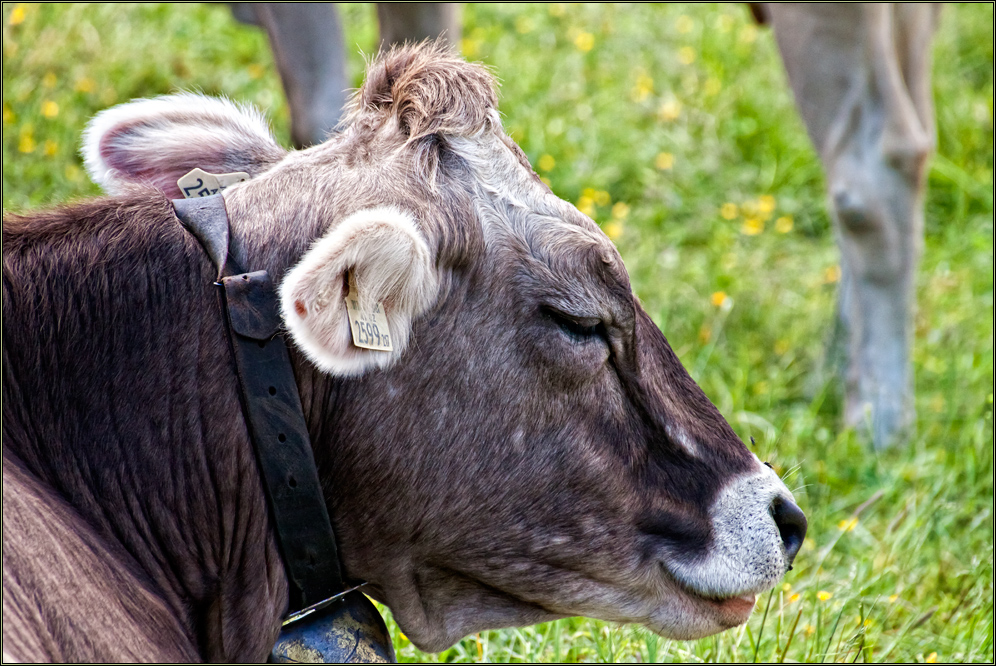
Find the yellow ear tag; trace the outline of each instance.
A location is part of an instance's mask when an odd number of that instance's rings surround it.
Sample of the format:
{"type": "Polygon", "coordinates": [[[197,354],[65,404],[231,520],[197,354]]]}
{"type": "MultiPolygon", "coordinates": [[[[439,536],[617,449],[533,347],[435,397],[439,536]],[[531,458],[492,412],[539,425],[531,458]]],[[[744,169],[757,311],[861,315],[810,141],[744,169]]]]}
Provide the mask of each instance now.
{"type": "Polygon", "coordinates": [[[250,179],[250,174],[243,172],[237,172],[221,174],[213,174],[206,172],[199,168],[195,168],[176,181],[178,186],[185,198],[196,198],[214,195],[233,185],[250,179]]]}
{"type": "Polygon", "coordinates": [[[353,273],[349,272],[349,290],[345,300],[348,314],[351,333],[354,346],[366,349],[382,351],[393,351],[387,318],[381,303],[375,303],[371,310],[362,311],[353,273]]]}

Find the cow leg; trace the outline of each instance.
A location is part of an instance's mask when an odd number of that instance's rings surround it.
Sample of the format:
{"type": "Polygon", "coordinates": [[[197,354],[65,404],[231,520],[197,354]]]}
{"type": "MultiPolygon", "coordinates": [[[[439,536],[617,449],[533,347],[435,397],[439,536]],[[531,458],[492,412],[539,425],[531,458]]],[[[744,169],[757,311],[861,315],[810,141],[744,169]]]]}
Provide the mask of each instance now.
{"type": "Polygon", "coordinates": [[[458,3],[377,3],[377,12],[382,46],[410,42],[419,42],[427,38],[432,39],[440,36],[452,45],[458,45],[461,37],[460,11],[458,3]]]}
{"type": "Polygon", "coordinates": [[[837,323],[846,340],[845,422],[868,430],[877,449],[895,442],[913,424],[912,375],[909,357],[916,267],[922,239],[925,165],[934,145],[933,116],[929,91],[929,44],[936,22],[936,9],[928,5],[770,5],[766,7],[802,118],[825,167],[843,271],[837,323]]]}
{"type": "Polygon", "coordinates": [[[338,122],[347,98],[347,83],[342,28],[337,7],[331,3],[268,3],[250,4],[236,3],[232,11],[239,20],[263,26],[267,32],[291,112],[291,137],[295,146],[299,148],[321,143],[338,122]]]}

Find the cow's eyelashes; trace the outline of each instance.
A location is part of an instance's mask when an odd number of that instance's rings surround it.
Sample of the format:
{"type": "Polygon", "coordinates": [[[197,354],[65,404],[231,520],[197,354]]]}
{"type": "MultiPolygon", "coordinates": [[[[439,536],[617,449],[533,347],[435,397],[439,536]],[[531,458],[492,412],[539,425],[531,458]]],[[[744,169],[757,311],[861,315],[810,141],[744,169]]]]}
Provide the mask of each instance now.
{"type": "Polygon", "coordinates": [[[573,340],[581,342],[604,337],[604,327],[601,321],[596,318],[578,317],[572,316],[551,308],[544,308],[542,312],[573,340]]]}

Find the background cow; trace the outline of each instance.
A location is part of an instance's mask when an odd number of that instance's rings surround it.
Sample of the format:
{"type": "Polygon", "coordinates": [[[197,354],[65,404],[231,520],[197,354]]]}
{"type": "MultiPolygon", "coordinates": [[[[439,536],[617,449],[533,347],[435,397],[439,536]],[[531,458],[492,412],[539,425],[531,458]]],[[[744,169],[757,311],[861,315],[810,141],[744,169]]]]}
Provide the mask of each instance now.
{"type": "Polygon", "coordinates": [[[89,125],[85,149],[88,171],[112,196],[3,221],[4,657],[25,660],[262,660],[274,642],[287,601],[287,585],[240,406],[209,258],[172,213],[178,178],[195,166],[210,172],[246,171],[253,179],[224,191],[233,240],[229,250],[240,265],[278,277],[299,389],[346,575],[389,606],[406,635],[425,650],[441,650],[469,632],[578,614],[643,623],[666,636],[691,639],[745,622],[758,594],[778,582],[802,544],[807,522],[776,474],[751,454],[682,367],[663,336],[636,301],[619,254],[595,224],[544,186],[500,124],[491,76],[430,44],[391,52],[374,62],[339,135],[307,151],[284,153],[258,114],[228,102],[188,94],[140,101],[105,111],[89,125]],[[352,347],[342,297],[351,278],[362,301],[384,303],[395,345],[391,353],[352,347]]]}
{"type": "MultiPolygon", "coordinates": [[[[930,44],[941,5],[920,3],[888,4],[750,3],[756,19],[773,27],[801,116],[824,165],[842,259],[836,329],[830,342],[830,362],[839,364],[845,378],[845,424],[867,431],[878,449],[904,438],[914,421],[910,352],[916,268],[923,234],[923,196],[926,164],[935,144],[930,86],[930,44]]],[[[235,16],[266,28],[291,109],[293,142],[300,146],[320,143],[337,124],[347,92],[342,27],[333,3],[234,3],[235,16]]],[[[376,4],[382,43],[399,43],[443,36],[453,43],[460,42],[459,8],[456,3],[376,4]]]]}

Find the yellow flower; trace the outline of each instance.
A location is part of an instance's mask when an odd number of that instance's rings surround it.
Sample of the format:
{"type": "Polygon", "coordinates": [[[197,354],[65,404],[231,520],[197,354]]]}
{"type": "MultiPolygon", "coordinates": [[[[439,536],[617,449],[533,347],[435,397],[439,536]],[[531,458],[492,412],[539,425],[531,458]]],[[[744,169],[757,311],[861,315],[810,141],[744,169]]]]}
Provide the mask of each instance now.
{"type": "Polygon", "coordinates": [[[18,25],[24,21],[26,14],[23,4],[19,3],[12,11],[9,17],[8,22],[9,25],[14,26],[18,25]]]}
{"type": "Polygon", "coordinates": [[[812,625],[806,624],[804,630],[807,636],[811,636],[815,633],[815,629],[812,625]]]}
{"type": "Polygon", "coordinates": [[[601,206],[605,206],[611,203],[611,197],[607,191],[602,190],[598,190],[593,192],[593,198],[596,205],[601,206]]]}
{"type": "Polygon", "coordinates": [[[43,152],[45,156],[51,157],[56,155],[58,151],[58,145],[56,141],[50,140],[46,140],[44,144],[43,152]]]}
{"type": "Polygon", "coordinates": [[[937,652],[933,652],[925,658],[925,663],[937,663],[937,659],[938,657],[937,652]]]}
{"type": "Polygon", "coordinates": [[[727,202],[722,205],[720,210],[720,214],[724,219],[728,220],[732,220],[736,218],[738,214],[738,207],[735,203],[727,202]]]}
{"type": "Polygon", "coordinates": [[[679,33],[686,34],[690,32],[694,26],[694,22],[688,15],[680,15],[675,23],[676,28],[679,33]]]}
{"type": "Polygon", "coordinates": [[[527,34],[533,30],[534,26],[532,20],[526,16],[519,16],[515,22],[517,32],[521,34],[527,34]]]}
{"type": "Polygon", "coordinates": [[[637,80],[631,92],[631,97],[634,102],[641,102],[647,98],[653,91],[654,80],[645,73],[641,73],[637,78],[637,80]]]}
{"type": "Polygon", "coordinates": [[[800,599],[800,594],[798,593],[793,593],[789,598],[789,603],[794,603],[800,599]]]}
{"type": "Polygon", "coordinates": [[[538,165],[541,171],[550,171],[555,167],[556,163],[555,159],[551,155],[547,154],[543,154],[538,161],[538,165]]]}
{"type": "Polygon", "coordinates": [[[565,15],[565,7],[564,3],[552,3],[549,7],[548,11],[551,16],[557,17],[561,17],[565,15]]]}
{"type": "Polygon", "coordinates": [[[53,72],[49,71],[43,76],[42,81],[42,85],[47,88],[53,88],[57,82],[57,78],[53,72]]]}
{"type": "Polygon", "coordinates": [[[76,91],[84,93],[88,93],[92,92],[95,88],[95,82],[90,77],[84,77],[78,80],[75,87],[76,91]]]}
{"type": "Polygon", "coordinates": [[[594,37],[591,33],[582,31],[574,38],[574,44],[578,50],[587,53],[594,47],[594,37]]]}
{"type": "Polygon", "coordinates": [[[468,38],[462,38],[460,42],[460,48],[461,52],[465,57],[470,58],[474,57],[478,54],[479,46],[478,42],[476,40],[468,38]]]}
{"type": "Polygon", "coordinates": [[[888,600],[890,603],[894,603],[899,599],[899,595],[895,594],[888,596],[888,600]]]}
{"type": "Polygon", "coordinates": [[[761,219],[752,217],[745,220],[740,232],[749,236],[753,236],[761,234],[764,230],[764,223],[761,219]]]}
{"type": "Polygon", "coordinates": [[[682,107],[680,102],[672,99],[665,102],[659,107],[658,114],[659,118],[663,121],[673,121],[679,117],[682,107]]]}
{"type": "Polygon", "coordinates": [[[655,167],[660,170],[668,170],[672,169],[674,162],[673,154],[666,152],[660,152],[655,159],[655,167]]]}
{"type": "Polygon", "coordinates": [[[34,152],[36,145],[33,137],[29,131],[21,134],[19,141],[18,148],[19,152],[27,154],[34,152]]]}
{"type": "Polygon", "coordinates": [[[706,81],[704,85],[704,91],[706,95],[711,96],[715,95],[719,93],[722,87],[721,81],[717,78],[713,77],[709,77],[706,81]]]}
{"type": "Polygon", "coordinates": [[[679,49],[679,54],[678,58],[681,63],[685,65],[688,65],[694,62],[696,58],[696,53],[694,49],[690,46],[686,46],[679,49]]]}
{"type": "Polygon", "coordinates": [[[843,532],[848,532],[853,531],[858,523],[858,517],[852,517],[850,518],[841,520],[838,524],[838,529],[843,532]]]}
{"type": "Polygon", "coordinates": [[[605,225],[604,230],[606,234],[611,240],[615,241],[623,234],[623,224],[619,221],[612,221],[605,225]]]}
{"type": "Polygon", "coordinates": [[[836,283],[840,278],[841,274],[841,270],[838,264],[827,268],[824,273],[824,283],[836,283]]]}
{"type": "Polygon", "coordinates": [[[630,209],[629,205],[623,202],[617,202],[612,208],[612,215],[613,219],[618,220],[624,220],[628,216],[630,209]]]}
{"type": "Polygon", "coordinates": [[[53,118],[57,116],[59,112],[59,107],[57,103],[51,100],[47,100],[42,103],[41,108],[41,114],[47,118],[53,118]]]}
{"type": "Polygon", "coordinates": [[[770,213],[776,208],[776,201],[774,197],[770,195],[762,195],[758,200],[757,206],[759,211],[763,213],[770,213]]]}
{"type": "Polygon", "coordinates": [[[265,68],[261,65],[257,63],[253,63],[248,66],[248,73],[251,79],[258,79],[262,77],[265,73],[265,68]]]}
{"type": "Polygon", "coordinates": [[[791,584],[787,582],[782,585],[782,589],[785,593],[786,592],[790,591],[792,588],[791,584]]]}
{"type": "Polygon", "coordinates": [[[790,232],[793,228],[793,219],[791,215],[778,217],[775,223],[775,227],[776,231],[783,234],[790,232]]]}
{"type": "Polygon", "coordinates": [[[833,594],[828,591],[822,590],[817,593],[817,597],[821,602],[825,602],[832,598],[833,594]]]}
{"type": "Polygon", "coordinates": [[[711,296],[711,304],[717,307],[721,307],[728,299],[728,297],[726,293],[722,291],[716,291],[711,296]]]}
{"type": "Polygon", "coordinates": [[[589,217],[594,217],[595,213],[595,207],[593,199],[588,196],[582,195],[576,204],[579,211],[589,217]]]}

